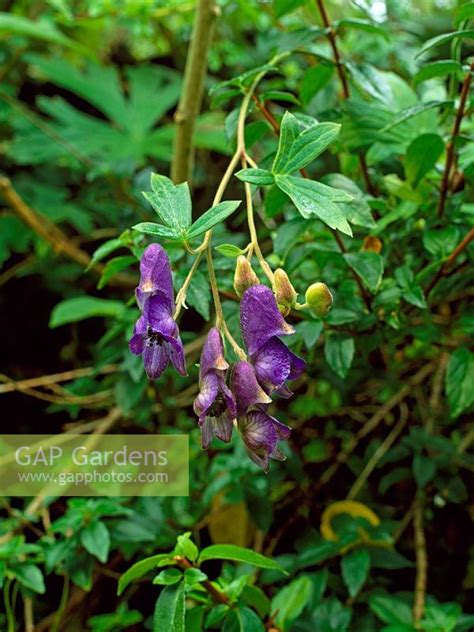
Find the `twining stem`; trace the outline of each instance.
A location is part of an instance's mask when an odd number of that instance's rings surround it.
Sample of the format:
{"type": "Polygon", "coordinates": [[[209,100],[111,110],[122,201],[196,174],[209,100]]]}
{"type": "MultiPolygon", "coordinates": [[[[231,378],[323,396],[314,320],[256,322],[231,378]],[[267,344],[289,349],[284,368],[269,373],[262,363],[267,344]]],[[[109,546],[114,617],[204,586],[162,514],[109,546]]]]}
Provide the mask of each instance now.
{"type": "MultiPolygon", "coordinates": [[[[228,604],[229,600],[227,596],[222,592],[215,587],[209,580],[205,580],[201,582],[204,587],[214,600],[218,603],[224,604],[228,604]]],[[[185,557],[179,556],[175,556],[175,560],[177,564],[181,569],[185,570],[193,568],[198,568],[191,564],[185,557]]]]}
{"type": "Polygon", "coordinates": [[[24,616],[25,632],[34,632],[34,620],[33,601],[31,597],[24,597],[24,616]]]}
{"type": "Polygon", "coordinates": [[[51,632],[58,632],[61,628],[61,623],[69,597],[69,591],[70,585],[69,576],[65,574],[64,579],[63,588],[59,605],[54,618],[54,622],[51,627],[51,632]]]}
{"type": "Polygon", "coordinates": [[[7,623],[7,632],[15,632],[15,618],[11,603],[10,596],[10,589],[12,581],[11,579],[7,579],[5,583],[3,588],[4,598],[4,604],[7,623]]]}
{"type": "MultiPolygon", "coordinates": [[[[338,48],[336,36],[324,4],[324,0],[316,0],[316,3],[321,16],[322,21],[327,31],[327,36],[333,52],[334,61],[341,85],[344,99],[348,99],[350,95],[349,85],[346,76],[344,67],[341,60],[341,56],[338,48]]],[[[359,159],[360,167],[367,191],[372,195],[376,195],[369,176],[367,164],[364,155],[360,154],[359,159]]]]}
{"type": "Polygon", "coordinates": [[[448,192],[451,172],[455,158],[455,143],[459,133],[461,124],[465,111],[466,104],[472,79],[472,73],[474,70],[474,61],[473,61],[464,79],[461,91],[459,105],[456,114],[451,136],[446,146],[446,156],[445,167],[441,183],[439,201],[437,211],[437,217],[442,218],[444,213],[448,192]]]}
{"type": "Polygon", "coordinates": [[[177,110],[175,114],[176,130],[171,168],[171,179],[176,183],[187,181],[191,184],[193,172],[194,152],[193,136],[197,117],[201,107],[207,67],[207,60],[217,14],[217,8],[213,0],[198,0],[194,24],[185,67],[183,88],[177,110]]]}
{"type": "Polygon", "coordinates": [[[425,600],[427,585],[428,562],[423,520],[424,506],[423,500],[419,492],[416,499],[415,498],[413,520],[415,545],[416,563],[416,573],[413,610],[413,616],[415,624],[419,623],[423,617],[425,606],[425,600]]]}

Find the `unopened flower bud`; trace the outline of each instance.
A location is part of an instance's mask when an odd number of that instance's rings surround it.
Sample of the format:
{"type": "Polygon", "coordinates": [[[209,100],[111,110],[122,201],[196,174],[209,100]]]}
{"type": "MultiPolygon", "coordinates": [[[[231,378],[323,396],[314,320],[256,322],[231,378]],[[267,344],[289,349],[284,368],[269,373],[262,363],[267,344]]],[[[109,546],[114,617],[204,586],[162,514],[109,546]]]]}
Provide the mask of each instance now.
{"type": "Polygon", "coordinates": [[[329,289],[325,283],[321,282],[317,282],[308,287],[305,296],[306,304],[317,317],[322,318],[328,314],[333,302],[333,297],[329,289]]]}
{"type": "Polygon", "coordinates": [[[381,240],[377,237],[368,235],[370,236],[365,236],[361,250],[361,251],[366,252],[368,251],[377,253],[378,255],[382,249],[382,244],[381,240]]]}
{"type": "Polygon", "coordinates": [[[236,267],[234,277],[234,290],[240,298],[246,290],[251,286],[259,284],[259,280],[252,268],[250,263],[244,255],[240,255],[237,259],[236,267]]]}
{"type": "Polygon", "coordinates": [[[287,316],[296,303],[297,294],[286,272],[282,268],[278,268],[274,274],[273,288],[278,307],[283,316],[287,316]]]}

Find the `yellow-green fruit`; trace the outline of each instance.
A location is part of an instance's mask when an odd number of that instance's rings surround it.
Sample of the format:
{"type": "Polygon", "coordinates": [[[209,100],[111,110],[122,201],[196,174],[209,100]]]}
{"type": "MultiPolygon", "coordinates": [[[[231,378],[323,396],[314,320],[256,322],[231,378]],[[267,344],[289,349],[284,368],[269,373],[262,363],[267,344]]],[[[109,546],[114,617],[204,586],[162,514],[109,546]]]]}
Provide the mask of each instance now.
{"type": "Polygon", "coordinates": [[[305,296],[305,298],[307,305],[316,316],[320,318],[326,316],[331,308],[333,301],[333,297],[329,289],[325,283],[321,282],[317,282],[308,287],[305,296]]]}
{"type": "Polygon", "coordinates": [[[281,313],[286,316],[295,305],[297,297],[297,293],[292,285],[287,273],[279,267],[274,274],[273,288],[278,306],[281,313]]]}
{"type": "Polygon", "coordinates": [[[260,282],[257,276],[253,270],[250,263],[244,255],[240,255],[237,259],[234,277],[234,290],[240,298],[248,288],[259,283],[260,282]]]}

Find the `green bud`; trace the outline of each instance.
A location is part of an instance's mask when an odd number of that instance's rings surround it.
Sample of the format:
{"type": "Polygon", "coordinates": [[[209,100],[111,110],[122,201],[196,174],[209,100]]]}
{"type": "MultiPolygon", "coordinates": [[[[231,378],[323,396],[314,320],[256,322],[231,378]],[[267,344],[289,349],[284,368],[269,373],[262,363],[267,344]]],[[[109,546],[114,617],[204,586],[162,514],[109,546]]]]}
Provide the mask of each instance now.
{"type": "Polygon", "coordinates": [[[234,277],[234,289],[236,293],[240,298],[247,289],[252,286],[261,283],[253,270],[251,264],[244,255],[240,255],[237,259],[234,277]]]}
{"type": "Polygon", "coordinates": [[[333,296],[325,283],[321,282],[317,282],[308,287],[305,296],[306,304],[317,317],[322,318],[327,315],[331,308],[333,301],[333,296]]]}
{"type": "Polygon", "coordinates": [[[274,274],[273,288],[278,307],[281,313],[286,316],[296,304],[297,294],[286,272],[282,268],[278,268],[274,274]]]}

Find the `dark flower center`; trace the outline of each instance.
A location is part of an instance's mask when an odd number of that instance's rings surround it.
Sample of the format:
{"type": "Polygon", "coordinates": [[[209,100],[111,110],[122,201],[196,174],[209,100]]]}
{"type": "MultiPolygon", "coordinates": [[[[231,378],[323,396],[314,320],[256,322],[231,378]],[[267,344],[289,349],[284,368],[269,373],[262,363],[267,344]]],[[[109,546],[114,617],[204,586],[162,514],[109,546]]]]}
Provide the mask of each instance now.
{"type": "Polygon", "coordinates": [[[158,332],[156,332],[149,327],[148,326],[147,335],[147,345],[150,346],[161,346],[165,340],[163,336],[158,332]]]}
{"type": "Polygon", "coordinates": [[[210,407],[207,414],[213,417],[218,417],[222,415],[226,412],[227,408],[227,403],[224,396],[222,392],[219,392],[216,397],[214,401],[210,407]]]}

